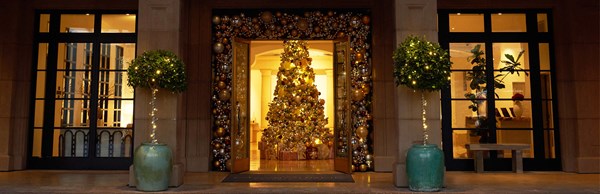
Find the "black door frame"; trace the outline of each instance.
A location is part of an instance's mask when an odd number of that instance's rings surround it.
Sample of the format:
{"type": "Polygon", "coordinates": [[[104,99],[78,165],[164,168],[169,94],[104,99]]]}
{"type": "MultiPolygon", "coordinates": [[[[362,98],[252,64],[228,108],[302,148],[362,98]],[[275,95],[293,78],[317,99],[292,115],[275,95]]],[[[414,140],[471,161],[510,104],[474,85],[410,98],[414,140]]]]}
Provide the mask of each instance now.
{"type": "MultiPolygon", "coordinates": [[[[529,54],[531,89],[532,116],[534,153],[534,158],[523,158],[524,170],[542,171],[549,170],[561,170],[561,160],[559,136],[556,87],[555,79],[551,79],[552,89],[552,107],[554,128],[544,129],[543,123],[542,102],[540,78],[539,57],[538,43],[549,43],[551,74],[555,75],[555,65],[553,47],[553,37],[552,14],[551,10],[545,9],[517,10],[498,10],[442,9],[438,11],[439,31],[439,42],[443,48],[449,49],[450,43],[485,43],[486,59],[493,59],[492,43],[509,42],[527,42],[530,50],[525,53],[529,54]],[[526,15],[527,32],[492,33],[491,26],[491,15],[497,13],[520,13],[526,15]],[[484,14],[484,32],[467,32],[449,32],[449,14],[455,13],[484,14]],[[556,158],[545,158],[544,146],[544,135],[546,131],[554,131],[555,152],[556,158]],[[548,24],[548,32],[538,32],[536,18],[538,13],[547,14],[548,24]]],[[[453,159],[453,130],[473,130],[473,128],[452,128],[452,109],[451,104],[452,100],[468,100],[464,98],[451,98],[451,88],[442,89],[442,131],[443,147],[445,155],[445,163],[448,170],[474,170],[473,159],[453,159]]],[[[511,158],[497,158],[496,151],[490,151],[490,159],[485,159],[485,170],[492,171],[510,171],[512,164],[511,158]]],[[[493,95],[487,98],[488,108],[487,112],[491,118],[495,118],[495,101],[493,95]]],[[[487,60],[487,76],[493,75],[493,60],[487,60]]],[[[496,125],[488,125],[492,132],[491,139],[496,140],[496,125]]],[[[493,89],[492,85],[487,89],[493,89]]]]}
{"type": "MultiPolygon", "coordinates": [[[[96,153],[97,119],[90,119],[88,137],[88,145],[95,145],[87,147],[88,157],[52,157],[55,110],[54,104],[56,97],[56,80],[58,45],[61,43],[92,43],[92,62],[90,94],[98,94],[98,87],[92,87],[98,85],[99,79],[100,48],[102,43],[135,43],[137,48],[137,30],[133,33],[101,33],[101,14],[133,14],[138,15],[137,10],[35,10],[33,55],[32,53],[32,79],[30,103],[35,105],[36,97],[36,89],[38,54],[38,48],[40,43],[47,43],[49,55],[46,62],[47,66],[45,71],[51,73],[46,73],[45,89],[44,98],[44,104],[41,151],[41,157],[33,157],[33,146],[35,107],[31,106],[29,111],[30,115],[28,145],[28,168],[33,169],[84,169],[113,170],[119,169],[123,170],[128,169],[132,162],[132,157],[98,157],[91,153],[96,153]],[[94,15],[94,33],[60,33],[60,14],[87,14],[94,15]],[[40,14],[50,14],[50,27],[49,32],[40,33],[40,14]]],[[[98,95],[91,95],[90,102],[90,107],[98,107],[98,95]]],[[[89,118],[97,118],[97,111],[90,111],[89,118]]],[[[131,151],[134,143],[132,138],[130,147],[131,151]]],[[[136,30],[137,28],[137,17],[136,19],[136,30]]],[[[134,131],[131,135],[133,138],[134,131]]]]}

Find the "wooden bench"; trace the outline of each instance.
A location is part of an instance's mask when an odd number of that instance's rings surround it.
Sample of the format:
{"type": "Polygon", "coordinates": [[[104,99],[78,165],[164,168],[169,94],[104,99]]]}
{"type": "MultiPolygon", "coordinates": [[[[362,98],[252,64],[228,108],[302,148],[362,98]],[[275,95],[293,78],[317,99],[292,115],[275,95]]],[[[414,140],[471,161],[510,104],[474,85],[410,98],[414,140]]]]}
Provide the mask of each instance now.
{"type": "Polygon", "coordinates": [[[492,150],[511,150],[512,156],[512,166],[513,172],[518,173],[523,173],[522,150],[530,149],[530,144],[489,144],[466,144],[466,148],[469,150],[474,151],[474,163],[476,172],[479,173],[483,172],[484,167],[483,164],[483,151],[492,150]]]}

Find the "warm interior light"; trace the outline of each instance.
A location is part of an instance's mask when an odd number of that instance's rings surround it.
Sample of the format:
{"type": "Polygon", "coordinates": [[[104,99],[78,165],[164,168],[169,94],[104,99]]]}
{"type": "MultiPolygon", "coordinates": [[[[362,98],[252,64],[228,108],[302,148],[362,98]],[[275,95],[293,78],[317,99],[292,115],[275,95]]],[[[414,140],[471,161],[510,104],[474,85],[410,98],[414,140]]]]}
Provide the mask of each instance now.
{"type": "Polygon", "coordinates": [[[314,141],[315,145],[318,145],[322,143],[320,139],[318,138],[317,137],[314,141]]]}

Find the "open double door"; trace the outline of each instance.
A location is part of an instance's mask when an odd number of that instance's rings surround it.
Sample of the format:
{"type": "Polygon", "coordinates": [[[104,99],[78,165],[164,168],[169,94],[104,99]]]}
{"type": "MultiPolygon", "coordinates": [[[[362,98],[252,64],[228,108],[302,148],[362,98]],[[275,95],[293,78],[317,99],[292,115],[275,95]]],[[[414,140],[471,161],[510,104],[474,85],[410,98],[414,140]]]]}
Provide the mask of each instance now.
{"type": "MultiPolygon", "coordinates": [[[[233,40],[233,53],[232,98],[231,119],[232,123],[231,132],[232,136],[231,155],[232,164],[231,173],[240,173],[250,170],[250,125],[249,112],[250,66],[249,62],[250,58],[250,41],[237,38],[233,40]]],[[[351,87],[349,78],[350,72],[349,43],[348,38],[341,38],[333,41],[334,49],[333,57],[334,77],[334,105],[335,109],[334,124],[334,170],[345,173],[351,173],[352,159],[352,147],[350,142],[352,133],[349,91],[351,87]]]]}

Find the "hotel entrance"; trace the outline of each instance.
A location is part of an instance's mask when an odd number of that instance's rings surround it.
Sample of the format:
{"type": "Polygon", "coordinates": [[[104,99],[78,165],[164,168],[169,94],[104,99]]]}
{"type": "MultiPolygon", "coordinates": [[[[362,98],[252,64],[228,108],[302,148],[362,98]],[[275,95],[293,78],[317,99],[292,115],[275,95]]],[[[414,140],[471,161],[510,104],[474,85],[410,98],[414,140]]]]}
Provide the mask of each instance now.
{"type": "Polygon", "coordinates": [[[213,17],[213,77],[213,107],[214,129],[211,146],[213,170],[237,172],[252,170],[281,170],[289,167],[293,170],[338,171],[346,173],[373,170],[372,139],[369,135],[372,130],[372,117],[370,107],[372,85],[369,55],[369,16],[365,12],[359,13],[327,11],[284,12],[273,10],[259,10],[243,13],[232,10],[218,10],[213,17]],[[308,39],[308,46],[283,46],[294,41],[301,45],[305,44],[308,39]],[[333,30],[326,23],[334,24],[345,31],[333,30]],[[305,56],[296,56],[298,52],[311,52],[305,56]],[[270,62],[260,61],[264,58],[272,58],[270,62]],[[266,63],[274,63],[269,68],[266,63]]]}

